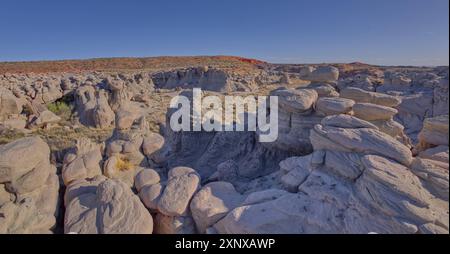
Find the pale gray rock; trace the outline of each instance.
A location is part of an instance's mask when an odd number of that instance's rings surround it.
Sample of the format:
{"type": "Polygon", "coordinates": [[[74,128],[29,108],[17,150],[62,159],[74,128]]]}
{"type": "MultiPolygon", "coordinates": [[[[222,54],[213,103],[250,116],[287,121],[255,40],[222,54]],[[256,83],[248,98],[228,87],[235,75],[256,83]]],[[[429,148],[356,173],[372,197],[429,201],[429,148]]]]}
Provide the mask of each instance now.
{"type": "Polygon", "coordinates": [[[118,130],[126,130],[131,128],[135,121],[139,118],[139,114],[134,110],[128,107],[120,107],[116,113],[115,118],[115,125],[118,130]]]}
{"type": "Polygon", "coordinates": [[[283,171],[287,171],[287,173],[281,177],[281,182],[284,188],[288,191],[294,193],[298,191],[298,187],[303,183],[312,171],[311,165],[312,155],[308,155],[303,157],[292,157],[296,160],[288,159],[290,161],[284,162],[285,161],[280,162],[280,167],[283,171]]]}
{"type": "Polygon", "coordinates": [[[297,90],[291,89],[278,89],[280,90],[275,90],[271,92],[270,96],[278,96],[279,107],[283,109],[288,112],[294,113],[298,113],[308,111],[313,106],[316,101],[318,97],[317,92],[311,89],[301,89],[297,90]]]}
{"type": "Polygon", "coordinates": [[[288,193],[287,191],[279,189],[268,189],[264,190],[250,193],[245,199],[240,206],[244,206],[256,204],[274,200],[288,193]]]}
{"type": "Polygon", "coordinates": [[[281,177],[281,182],[283,186],[283,188],[290,192],[294,193],[298,192],[298,189],[299,185],[303,183],[309,174],[311,170],[300,168],[299,167],[294,169],[285,175],[281,177]]]}
{"type": "Polygon", "coordinates": [[[281,77],[279,83],[282,84],[291,84],[292,82],[290,78],[289,74],[284,72],[281,77]]]}
{"type": "Polygon", "coordinates": [[[420,91],[410,94],[402,95],[402,103],[395,108],[400,112],[395,116],[397,121],[402,124],[405,128],[405,132],[416,144],[418,141],[418,134],[422,129],[425,118],[433,116],[432,111],[430,109],[433,104],[433,97],[431,93],[420,91]]]}
{"type": "Polygon", "coordinates": [[[139,196],[141,200],[147,208],[153,211],[157,211],[158,209],[158,203],[164,190],[164,186],[160,183],[156,183],[156,184],[144,186],[139,192],[139,196]]]}
{"type": "Polygon", "coordinates": [[[419,135],[419,139],[420,143],[424,146],[429,145],[443,145],[448,146],[449,144],[448,139],[449,141],[449,119],[448,115],[443,115],[437,117],[425,119],[423,128],[419,135]]]}
{"type": "Polygon", "coordinates": [[[55,167],[50,164],[50,150],[47,144],[39,137],[30,137],[17,140],[13,142],[0,146],[0,183],[4,183],[8,191],[13,193],[24,194],[32,191],[45,184],[49,177],[49,175],[55,171],[55,167]]]}
{"type": "Polygon", "coordinates": [[[370,103],[388,107],[396,107],[401,103],[401,99],[399,97],[385,94],[381,93],[372,92],[357,88],[351,87],[346,88],[340,91],[340,97],[351,99],[359,103],[370,103]]]}
{"type": "Polygon", "coordinates": [[[449,113],[449,81],[448,76],[446,79],[442,79],[440,80],[438,85],[434,87],[433,94],[433,116],[446,115],[450,114],[449,113]]]}
{"type": "Polygon", "coordinates": [[[309,75],[316,69],[312,66],[304,66],[306,67],[302,67],[299,71],[299,75],[302,77],[304,77],[309,75]]]}
{"type": "Polygon", "coordinates": [[[327,116],[330,115],[343,114],[348,113],[351,111],[354,104],[354,101],[349,99],[341,98],[322,97],[317,100],[316,107],[316,111],[320,114],[327,116]]]}
{"type": "Polygon", "coordinates": [[[14,94],[8,90],[3,88],[4,87],[0,87],[0,121],[1,121],[8,118],[9,117],[7,116],[20,114],[22,110],[18,101],[14,94]]]}
{"type": "Polygon", "coordinates": [[[185,89],[200,88],[206,90],[220,92],[245,91],[251,91],[257,87],[257,83],[255,79],[261,79],[261,76],[247,75],[239,75],[234,73],[230,73],[218,68],[203,66],[201,67],[193,67],[181,69],[158,72],[152,75],[152,79],[156,87],[156,88],[173,89],[180,87],[185,89]]]}
{"type": "Polygon", "coordinates": [[[372,121],[370,122],[379,128],[377,129],[395,138],[399,136],[404,136],[404,126],[392,119],[388,120],[378,120],[372,121]]]}
{"type": "Polygon", "coordinates": [[[41,127],[50,124],[56,123],[60,121],[61,119],[60,117],[56,115],[52,112],[48,110],[41,112],[38,117],[34,119],[31,124],[32,126],[41,127]]]}
{"type": "Polygon", "coordinates": [[[51,233],[55,226],[57,213],[59,183],[55,166],[50,164],[50,150],[47,144],[43,140],[38,137],[30,137],[17,140],[11,143],[0,146],[0,233],[20,234],[43,233],[51,233]]]}
{"type": "Polygon", "coordinates": [[[128,104],[131,98],[130,97],[130,92],[125,89],[126,85],[124,80],[120,79],[120,77],[111,77],[106,80],[107,85],[112,92],[112,93],[109,99],[109,104],[114,112],[117,112],[122,106],[126,107],[128,104]]]}
{"type": "Polygon", "coordinates": [[[0,207],[7,203],[7,202],[11,201],[13,197],[12,194],[6,191],[4,184],[0,184],[0,207]]]}
{"type": "Polygon", "coordinates": [[[411,86],[412,79],[408,77],[402,73],[394,72],[386,72],[385,75],[384,86],[389,86],[402,88],[404,89],[409,87],[410,86],[411,86]]]}
{"type": "Polygon", "coordinates": [[[427,198],[427,192],[422,188],[418,179],[403,166],[392,161],[385,162],[383,157],[370,158],[366,156],[370,163],[364,165],[366,170],[383,170],[387,173],[376,173],[377,180],[364,170],[363,176],[357,179],[357,190],[352,186],[354,181],[347,181],[335,176],[326,168],[314,170],[299,188],[299,194],[289,194],[284,191],[272,189],[250,194],[244,202],[213,226],[215,231],[219,233],[252,233],[256,234],[291,233],[361,233],[366,234],[371,232],[384,233],[417,233],[419,226],[424,224],[422,216],[428,213],[438,221],[432,225],[442,225],[444,233],[446,223],[444,215],[449,209],[438,205],[444,205],[427,198]],[[379,180],[376,199],[380,198],[380,203],[372,204],[372,200],[367,202],[360,199],[366,197],[362,185],[372,189],[368,179],[375,182],[379,180]],[[401,212],[388,214],[387,209],[406,209],[407,219],[401,212]],[[389,169],[385,169],[386,165],[396,168],[394,173],[388,174],[389,169]],[[432,201],[421,208],[421,201],[432,201]],[[395,163],[393,166],[386,163],[395,163]],[[411,180],[415,184],[409,184],[411,180]]]}
{"type": "Polygon", "coordinates": [[[339,80],[337,85],[340,90],[343,90],[347,88],[356,88],[361,89],[365,91],[375,91],[376,85],[372,80],[371,77],[365,74],[357,74],[357,75],[343,79],[339,80]]]}
{"type": "Polygon", "coordinates": [[[16,196],[15,201],[7,202],[0,206],[0,214],[3,214],[0,218],[0,234],[47,234],[52,233],[56,225],[56,217],[58,213],[58,198],[59,184],[58,177],[55,172],[50,175],[45,183],[31,192],[24,194],[11,194],[16,196]]]}
{"type": "Polygon", "coordinates": [[[336,233],[342,230],[341,224],[337,225],[333,225],[327,218],[332,218],[338,215],[337,209],[332,207],[332,204],[323,203],[312,199],[302,193],[296,194],[285,194],[275,199],[260,203],[238,207],[231,212],[214,226],[219,233],[264,234],[288,234],[311,233],[336,233]]]}
{"type": "Polygon", "coordinates": [[[430,203],[433,199],[429,192],[424,189],[418,177],[413,174],[408,168],[391,160],[379,156],[371,155],[367,155],[362,158],[362,162],[366,169],[363,174],[358,180],[356,184],[358,193],[367,204],[375,208],[389,216],[395,216],[401,218],[408,218],[420,224],[436,220],[435,215],[430,208],[430,203]]]}
{"type": "Polygon", "coordinates": [[[73,151],[66,154],[64,160],[62,171],[62,175],[64,183],[66,186],[75,180],[81,179],[92,178],[98,175],[102,175],[102,172],[100,163],[102,160],[101,148],[100,145],[94,143],[85,137],[81,139],[77,140],[76,146],[73,151]]]}
{"type": "MultiPolygon", "coordinates": [[[[106,147],[105,152],[108,157],[117,156],[119,157],[133,168],[138,167],[149,167],[150,165],[148,158],[143,154],[143,147],[144,138],[151,134],[148,123],[144,116],[131,122],[131,126],[129,126],[125,129],[120,129],[120,126],[116,124],[113,134],[106,142],[106,147]]],[[[118,115],[116,114],[116,120],[118,115]]]]}
{"type": "Polygon", "coordinates": [[[309,89],[312,89],[316,91],[317,92],[319,97],[339,97],[339,94],[333,86],[327,83],[312,83],[306,87],[309,89]]]}
{"type": "Polygon", "coordinates": [[[421,179],[422,179],[424,183],[424,187],[428,189],[432,194],[444,200],[448,201],[449,197],[449,181],[448,162],[446,163],[431,160],[427,159],[415,158],[411,166],[411,171],[421,179]]]}
{"type": "Polygon", "coordinates": [[[200,178],[198,174],[192,168],[182,167],[175,167],[170,170],[168,174],[168,179],[166,187],[163,192],[158,202],[158,210],[162,213],[168,216],[181,216],[186,215],[190,200],[195,193],[200,187],[200,178]]]}
{"type": "Polygon", "coordinates": [[[279,111],[278,116],[278,125],[279,123],[278,137],[275,142],[265,143],[260,143],[265,147],[271,150],[280,150],[288,152],[292,154],[302,155],[307,154],[312,152],[312,148],[309,139],[309,132],[312,127],[316,124],[320,123],[323,117],[322,116],[299,113],[288,113],[283,111],[279,111]]]}
{"type": "Polygon", "coordinates": [[[412,160],[412,152],[404,145],[390,136],[377,130],[371,129],[348,129],[332,127],[324,127],[321,125],[316,125],[311,132],[311,142],[315,150],[325,150],[347,152],[354,152],[368,154],[375,154],[384,156],[395,160],[407,166],[411,164],[412,160]]]}
{"type": "Polygon", "coordinates": [[[233,185],[227,182],[213,182],[206,185],[198,192],[194,196],[190,204],[190,209],[197,228],[200,233],[205,233],[207,228],[211,226],[224,217],[229,212],[241,204],[245,197],[236,191],[233,185]]]}
{"type": "Polygon", "coordinates": [[[315,169],[319,167],[325,163],[325,159],[326,151],[320,150],[315,150],[311,155],[311,162],[310,164],[313,169],[315,169]]]}
{"type": "Polygon", "coordinates": [[[23,117],[19,115],[15,115],[17,116],[11,116],[7,119],[0,123],[0,129],[10,129],[14,130],[25,131],[25,128],[27,124],[27,120],[23,117]]]}
{"type": "Polygon", "coordinates": [[[77,111],[80,123],[86,126],[95,126],[94,121],[93,111],[97,104],[96,97],[96,89],[92,86],[86,85],[80,87],[75,90],[75,107],[77,111]]]}
{"type": "Polygon", "coordinates": [[[115,121],[115,115],[113,111],[109,105],[108,102],[106,93],[102,92],[97,93],[97,98],[96,105],[93,109],[93,118],[94,126],[97,128],[109,128],[114,127],[115,121]]]}
{"type": "Polygon", "coordinates": [[[239,168],[237,164],[234,160],[227,160],[227,161],[220,163],[217,167],[217,171],[210,176],[209,179],[211,181],[232,181],[236,180],[239,176],[238,177],[238,172],[239,168]]]}
{"type": "Polygon", "coordinates": [[[161,179],[160,178],[159,174],[154,169],[146,168],[137,173],[137,174],[135,178],[134,184],[137,191],[140,192],[142,188],[149,185],[153,185],[159,183],[161,179]]]}
{"type": "Polygon", "coordinates": [[[333,151],[326,151],[325,160],[324,166],[325,164],[326,169],[332,171],[335,175],[339,176],[353,180],[359,177],[363,173],[364,168],[361,162],[361,155],[357,153],[352,153],[333,151]]]}
{"type": "Polygon", "coordinates": [[[449,164],[449,148],[448,146],[440,145],[442,146],[437,146],[420,152],[418,156],[419,157],[424,159],[428,159],[445,163],[449,164]]]}
{"type": "Polygon", "coordinates": [[[296,168],[308,168],[310,165],[312,160],[312,156],[310,155],[306,155],[308,156],[296,157],[290,157],[284,160],[279,163],[280,170],[281,170],[283,174],[287,174],[288,173],[296,168]]]}
{"type": "Polygon", "coordinates": [[[302,233],[302,227],[303,221],[298,219],[297,217],[301,212],[304,203],[301,195],[295,194],[286,194],[276,199],[261,203],[251,205],[241,206],[232,211],[223,219],[216,224],[215,227],[220,234],[240,233],[243,234],[271,234],[302,233]]]}
{"type": "Polygon", "coordinates": [[[363,128],[377,129],[379,128],[370,122],[356,118],[356,117],[344,114],[340,114],[338,115],[328,116],[322,119],[321,124],[324,126],[343,128],[352,128],[356,129],[363,128]]]}
{"type": "MultiPolygon", "coordinates": [[[[64,233],[90,234],[151,234],[153,230],[153,218],[138,198],[127,185],[118,180],[107,179],[107,180],[97,178],[91,188],[83,193],[70,199],[66,198],[66,212],[64,220],[64,233]]],[[[72,190],[78,188],[83,188],[84,185],[76,182],[68,186],[68,190],[72,190]]]]}
{"type": "Polygon", "coordinates": [[[142,147],[144,155],[149,156],[150,156],[159,150],[164,146],[164,138],[160,135],[156,133],[150,133],[149,135],[144,138],[142,147]]]}
{"type": "Polygon", "coordinates": [[[315,69],[314,68],[311,72],[301,73],[300,77],[304,80],[305,80],[313,82],[333,82],[338,80],[339,76],[339,70],[336,68],[332,66],[320,66],[315,69]],[[307,75],[302,75],[302,74],[306,74],[307,75]]]}
{"type": "Polygon", "coordinates": [[[50,103],[55,101],[63,96],[62,91],[60,85],[60,80],[56,79],[47,79],[40,84],[40,87],[36,86],[34,88],[36,92],[34,100],[39,103],[44,104],[50,103]]]}
{"type": "Polygon", "coordinates": [[[379,120],[388,120],[394,118],[392,117],[398,113],[396,109],[384,106],[368,103],[357,103],[352,106],[354,107],[353,108],[354,116],[364,120],[370,121],[379,120]]]}

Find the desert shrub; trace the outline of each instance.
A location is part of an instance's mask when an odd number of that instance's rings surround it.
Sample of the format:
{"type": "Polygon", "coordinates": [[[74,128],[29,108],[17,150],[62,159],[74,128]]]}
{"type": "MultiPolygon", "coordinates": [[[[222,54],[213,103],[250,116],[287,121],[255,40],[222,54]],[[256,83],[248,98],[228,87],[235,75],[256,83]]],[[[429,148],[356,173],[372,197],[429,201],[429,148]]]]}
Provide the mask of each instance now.
{"type": "Polygon", "coordinates": [[[54,103],[49,103],[47,106],[48,110],[56,114],[60,113],[61,111],[65,111],[70,110],[70,106],[63,102],[52,102],[54,103]]]}
{"type": "Polygon", "coordinates": [[[72,112],[73,111],[71,105],[63,101],[55,101],[55,102],[47,104],[47,109],[50,111],[66,120],[70,119],[72,112]]]}
{"type": "Polygon", "coordinates": [[[135,167],[134,166],[127,158],[123,157],[118,157],[117,160],[115,167],[120,171],[126,171],[131,170],[135,167]]]}
{"type": "Polygon", "coordinates": [[[47,104],[47,106],[48,110],[64,118],[65,116],[70,117],[74,108],[73,109],[74,98],[72,94],[67,94],[60,98],[54,102],[47,104]]]}

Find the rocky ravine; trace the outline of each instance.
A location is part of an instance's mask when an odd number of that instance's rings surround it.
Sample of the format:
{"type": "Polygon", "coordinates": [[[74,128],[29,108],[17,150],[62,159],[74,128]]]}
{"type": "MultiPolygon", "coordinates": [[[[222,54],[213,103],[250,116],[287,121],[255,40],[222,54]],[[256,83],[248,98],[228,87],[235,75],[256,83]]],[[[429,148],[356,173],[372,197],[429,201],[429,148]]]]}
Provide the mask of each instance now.
{"type": "MultiPolygon", "coordinates": [[[[0,233],[143,233],[171,234],[186,233],[412,233],[449,233],[448,68],[407,71],[383,69],[382,73],[362,72],[341,79],[339,69],[331,66],[281,67],[267,65],[258,72],[234,74],[219,68],[197,67],[151,72],[94,72],[78,74],[11,74],[0,77],[0,135],[12,132],[22,134],[0,146],[0,233]],[[267,93],[279,97],[279,138],[273,143],[258,143],[258,132],[173,132],[163,121],[159,133],[151,129],[149,120],[161,104],[152,97],[163,89],[171,94],[186,93],[193,87],[224,93],[262,94],[267,93]],[[81,134],[69,148],[58,150],[50,142],[53,136],[47,134],[62,126],[65,131],[79,132],[79,125],[91,131],[111,130],[104,140],[95,140],[81,134]],[[73,112],[70,119],[52,109],[55,102],[68,103],[73,112]]],[[[168,120],[173,111],[163,112],[168,120]]]]}

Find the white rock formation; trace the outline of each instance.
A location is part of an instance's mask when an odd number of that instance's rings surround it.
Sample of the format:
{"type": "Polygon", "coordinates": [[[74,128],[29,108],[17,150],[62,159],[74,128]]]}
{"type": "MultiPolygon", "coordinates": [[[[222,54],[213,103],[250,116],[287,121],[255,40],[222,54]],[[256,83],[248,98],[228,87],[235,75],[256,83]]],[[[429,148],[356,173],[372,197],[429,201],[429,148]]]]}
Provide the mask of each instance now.
{"type": "Polygon", "coordinates": [[[213,182],[204,186],[193,198],[190,204],[190,209],[199,233],[205,233],[207,229],[221,219],[229,212],[241,204],[245,197],[236,191],[233,185],[227,182],[213,182]]]}
{"type": "Polygon", "coordinates": [[[65,197],[66,211],[64,221],[64,233],[90,234],[151,234],[153,231],[153,221],[152,217],[136,195],[134,194],[128,186],[119,180],[107,179],[101,176],[97,176],[91,180],[78,180],[70,184],[67,188],[65,197]]]}
{"type": "Polygon", "coordinates": [[[99,175],[102,175],[101,164],[102,158],[101,149],[100,145],[94,143],[86,138],[84,138],[77,141],[76,147],[70,152],[65,155],[64,160],[62,171],[62,176],[64,183],[66,186],[73,181],[83,179],[92,178],[99,175]]]}
{"type": "Polygon", "coordinates": [[[30,137],[21,139],[5,145],[0,146],[0,233],[24,233],[28,234],[33,233],[51,233],[56,224],[56,219],[58,208],[58,197],[59,183],[55,166],[50,164],[50,150],[47,144],[41,139],[37,137],[30,137]]]}

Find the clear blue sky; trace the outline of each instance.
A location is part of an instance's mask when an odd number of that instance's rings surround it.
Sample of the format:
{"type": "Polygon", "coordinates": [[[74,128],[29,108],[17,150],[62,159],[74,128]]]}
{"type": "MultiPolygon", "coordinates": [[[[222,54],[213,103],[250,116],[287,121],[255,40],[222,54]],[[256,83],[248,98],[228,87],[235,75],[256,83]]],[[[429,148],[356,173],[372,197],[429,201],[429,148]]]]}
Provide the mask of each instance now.
{"type": "Polygon", "coordinates": [[[0,61],[43,60],[130,56],[191,55],[235,55],[258,58],[272,62],[306,63],[359,61],[376,64],[397,65],[401,64],[420,65],[449,65],[449,0],[254,0],[141,0],[116,1],[111,0],[0,0],[0,61]]]}

